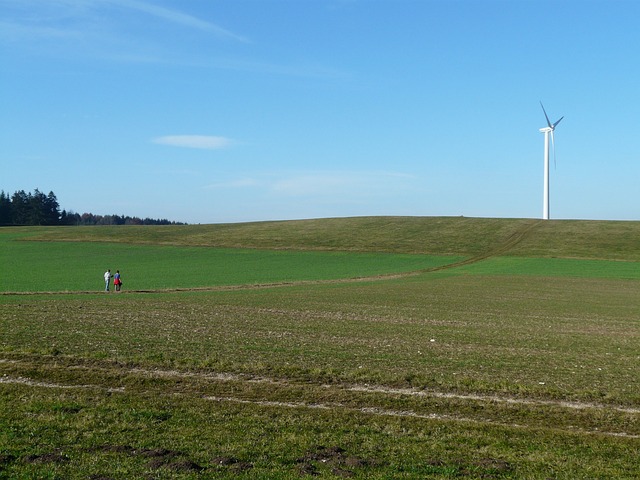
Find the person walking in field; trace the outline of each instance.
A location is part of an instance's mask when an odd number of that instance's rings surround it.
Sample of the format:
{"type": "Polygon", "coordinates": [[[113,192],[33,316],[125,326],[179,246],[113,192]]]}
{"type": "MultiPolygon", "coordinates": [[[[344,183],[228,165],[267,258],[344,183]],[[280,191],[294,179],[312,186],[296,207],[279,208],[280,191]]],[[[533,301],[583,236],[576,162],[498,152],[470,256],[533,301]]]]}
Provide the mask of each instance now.
{"type": "Polygon", "coordinates": [[[105,286],[105,291],[108,292],[109,292],[110,282],[111,276],[111,272],[109,268],[104,274],[105,286]]]}
{"type": "Polygon", "coordinates": [[[114,286],[116,291],[121,291],[121,287],[122,283],[120,274],[119,270],[117,270],[115,275],[114,276],[114,286]]]}

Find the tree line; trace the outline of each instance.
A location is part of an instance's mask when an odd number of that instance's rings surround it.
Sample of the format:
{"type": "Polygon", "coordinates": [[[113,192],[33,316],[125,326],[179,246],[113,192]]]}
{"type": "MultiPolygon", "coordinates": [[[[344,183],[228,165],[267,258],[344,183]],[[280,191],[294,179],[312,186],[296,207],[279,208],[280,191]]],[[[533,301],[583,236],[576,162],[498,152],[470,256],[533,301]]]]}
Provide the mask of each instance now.
{"type": "Polygon", "coordinates": [[[97,215],[90,213],[77,214],[71,211],[61,210],[56,195],[52,191],[46,195],[37,189],[32,193],[28,193],[23,190],[17,191],[11,196],[3,191],[0,192],[0,226],[37,225],[45,226],[62,225],[178,225],[183,223],[170,221],[165,219],[157,219],[133,217],[121,215],[97,215]]]}

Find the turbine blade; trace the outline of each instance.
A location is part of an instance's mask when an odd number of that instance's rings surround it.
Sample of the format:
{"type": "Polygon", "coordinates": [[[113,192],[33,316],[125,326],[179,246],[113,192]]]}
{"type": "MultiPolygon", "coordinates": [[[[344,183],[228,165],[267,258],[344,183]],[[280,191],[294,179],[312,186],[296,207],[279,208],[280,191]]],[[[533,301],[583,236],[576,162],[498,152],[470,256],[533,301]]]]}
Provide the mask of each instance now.
{"type": "Polygon", "coordinates": [[[541,101],[540,102],[541,106],[543,110],[547,123],[549,128],[555,128],[552,125],[541,101]]]}
{"type": "Polygon", "coordinates": [[[552,128],[555,128],[560,122],[564,117],[564,116],[562,117],[553,124],[552,128]]]}

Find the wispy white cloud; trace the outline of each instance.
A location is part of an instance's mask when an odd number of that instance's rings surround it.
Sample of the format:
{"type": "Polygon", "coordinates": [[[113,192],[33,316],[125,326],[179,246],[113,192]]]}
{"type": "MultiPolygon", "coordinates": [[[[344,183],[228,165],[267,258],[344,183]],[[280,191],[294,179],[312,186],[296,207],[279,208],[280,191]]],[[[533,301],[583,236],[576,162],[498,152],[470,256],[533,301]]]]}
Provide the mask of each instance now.
{"type": "Polygon", "coordinates": [[[0,8],[5,7],[1,33],[4,37],[19,34],[24,37],[29,34],[38,38],[45,36],[56,37],[63,35],[70,28],[76,29],[76,34],[83,33],[87,35],[94,32],[97,25],[106,25],[109,21],[109,16],[104,14],[104,7],[114,7],[126,11],[137,11],[175,25],[190,29],[194,29],[209,33],[221,38],[244,43],[250,42],[247,38],[222,27],[208,20],[191,15],[179,10],[158,6],[148,1],[140,0],[45,0],[0,0],[0,8]]]}
{"type": "Polygon", "coordinates": [[[65,39],[78,38],[82,36],[80,32],[65,28],[60,28],[45,26],[33,25],[4,21],[0,21],[0,38],[12,41],[17,41],[25,38],[32,39],[47,39],[56,38],[65,39]]]}
{"type": "Polygon", "coordinates": [[[236,34],[213,23],[185,13],[180,11],[158,6],[150,3],[138,0],[96,0],[104,3],[108,3],[143,12],[158,18],[189,28],[193,28],[212,33],[218,36],[246,43],[248,40],[246,37],[236,34]]]}
{"type": "Polygon", "coordinates": [[[218,189],[222,188],[229,189],[236,189],[245,188],[256,187],[264,185],[265,183],[255,178],[250,178],[246,177],[243,178],[215,183],[202,187],[205,189],[218,189]]]}
{"type": "Polygon", "coordinates": [[[205,187],[209,189],[222,188],[259,188],[275,195],[286,197],[310,197],[361,194],[380,192],[385,190],[400,189],[410,184],[416,177],[408,174],[392,172],[348,171],[327,171],[325,172],[306,172],[284,175],[261,175],[251,178],[245,178],[212,184],[205,187]]]}
{"type": "Polygon", "coordinates": [[[213,150],[222,149],[230,146],[234,143],[232,140],[225,137],[217,136],[193,135],[170,135],[168,136],[157,137],[151,140],[153,143],[172,146],[188,148],[203,149],[213,150]]]}
{"type": "Polygon", "coordinates": [[[296,196],[304,196],[322,194],[330,194],[351,187],[362,182],[357,177],[352,174],[328,173],[320,173],[316,174],[303,174],[280,179],[273,183],[271,186],[272,191],[282,194],[296,196]]]}
{"type": "Polygon", "coordinates": [[[371,172],[363,171],[361,172],[314,172],[290,176],[273,182],[270,189],[275,193],[290,196],[302,196],[329,195],[349,193],[360,193],[393,188],[415,177],[410,175],[390,172],[371,172]]]}
{"type": "Polygon", "coordinates": [[[244,48],[241,55],[214,55],[210,49],[193,48],[189,41],[190,35],[180,35],[180,29],[189,29],[209,35],[212,39],[226,40],[233,44],[251,43],[249,39],[200,16],[191,15],[185,11],[164,7],[145,0],[0,0],[0,41],[20,43],[34,47],[30,52],[38,52],[58,56],[88,58],[130,64],[157,64],[184,67],[207,68],[267,75],[335,80],[349,80],[353,75],[349,72],[308,60],[291,64],[276,62],[246,55],[244,48]],[[162,32],[168,31],[168,27],[177,27],[173,33],[157,35],[157,29],[130,29],[135,15],[144,16],[148,20],[156,20],[163,24],[162,32]]]}
{"type": "Polygon", "coordinates": [[[38,2],[34,0],[0,0],[0,15],[2,19],[0,23],[0,39],[12,41],[63,39],[71,38],[75,40],[83,35],[86,29],[78,28],[75,21],[79,16],[84,16],[83,9],[78,8],[76,1],[54,0],[47,2],[38,2]]]}

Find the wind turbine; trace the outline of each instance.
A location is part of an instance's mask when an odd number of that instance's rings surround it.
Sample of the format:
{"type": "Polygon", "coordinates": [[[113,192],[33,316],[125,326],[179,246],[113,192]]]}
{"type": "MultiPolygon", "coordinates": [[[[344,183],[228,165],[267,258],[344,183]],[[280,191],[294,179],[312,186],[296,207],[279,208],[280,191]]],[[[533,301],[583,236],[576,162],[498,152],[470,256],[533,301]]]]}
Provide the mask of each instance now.
{"type": "Polygon", "coordinates": [[[556,127],[564,117],[562,117],[552,124],[541,102],[540,103],[542,108],[547,122],[547,127],[541,128],[540,132],[544,133],[544,187],[543,210],[543,219],[549,219],[549,136],[551,136],[551,142],[553,146],[554,154],[554,166],[555,164],[555,150],[554,131],[556,127]]]}

